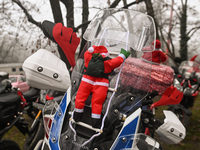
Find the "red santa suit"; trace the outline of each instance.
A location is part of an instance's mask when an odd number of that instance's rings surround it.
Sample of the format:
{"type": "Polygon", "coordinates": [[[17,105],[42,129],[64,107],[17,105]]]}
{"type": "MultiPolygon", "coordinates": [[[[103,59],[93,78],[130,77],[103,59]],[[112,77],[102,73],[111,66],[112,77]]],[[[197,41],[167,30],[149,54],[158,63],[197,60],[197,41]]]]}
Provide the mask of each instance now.
{"type": "MultiPolygon", "coordinates": [[[[155,45],[155,50],[152,52],[148,52],[144,53],[144,55],[142,57],[143,59],[154,62],[160,64],[158,63],[164,62],[168,59],[167,58],[165,54],[160,50],[161,44],[159,40],[157,39],[155,42],[156,42],[155,45]]],[[[154,45],[154,43],[153,41],[152,45],[154,45]]]]}
{"type": "MultiPolygon", "coordinates": [[[[92,112],[91,117],[96,119],[100,119],[101,117],[101,115],[102,107],[107,95],[108,85],[109,87],[109,81],[107,78],[103,77],[98,77],[87,75],[87,69],[86,70],[86,71],[82,78],[76,97],[75,104],[75,112],[80,113],[82,113],[84,110],[85,101],[86,101],[88,97],[92,92],[92,97],[91,101],[92,107],[92,112]]],[[[110,73],[116,68],[120,66],[126,58],[123,54],[119,54],[118,57],[111,59],[103,61],[104,68],[104,72],[105,74],[110,73]]],[[[87,49],[89,50],[85,52],[84,56],[85,64],[85,68],[89,68],[88,67],[88,65],[94,53],[100,53],[103,58],[104,56],[104,58],[108,56],[108,52],[106,48],[103,46],[94,46],[87,49]]]]}

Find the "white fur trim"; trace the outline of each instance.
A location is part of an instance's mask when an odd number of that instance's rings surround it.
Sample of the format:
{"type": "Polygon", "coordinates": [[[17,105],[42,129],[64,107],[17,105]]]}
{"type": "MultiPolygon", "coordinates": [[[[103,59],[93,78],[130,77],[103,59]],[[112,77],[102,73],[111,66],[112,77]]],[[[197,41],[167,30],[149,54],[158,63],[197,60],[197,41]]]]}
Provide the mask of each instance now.
{"type": "Polygon", "coordinates": [[[91,118],[100,119],[101,117],[101,115],[100,114],[96,114],[92,113],[91,116],[91,118]]]}
{"type": "Polygon", "coordinates": [[[94,51],[94,49],[95,48],[92,47],[88,48],[88,51],[91,53],[95,52],[94,51]]]}
{"type": "Polygon", "coordinates": [[[118,56],[122,57],[125,61],[126,58],[125,55],[120,53],[118,56]]]}
{"type": "Polygon", "coordinates": [[[110,85],[108,83],[104,82],[96,82],[86,78],[82,77],[82,81],[86,82],[93,85],[105,86],[108,87],[110,85]]]}

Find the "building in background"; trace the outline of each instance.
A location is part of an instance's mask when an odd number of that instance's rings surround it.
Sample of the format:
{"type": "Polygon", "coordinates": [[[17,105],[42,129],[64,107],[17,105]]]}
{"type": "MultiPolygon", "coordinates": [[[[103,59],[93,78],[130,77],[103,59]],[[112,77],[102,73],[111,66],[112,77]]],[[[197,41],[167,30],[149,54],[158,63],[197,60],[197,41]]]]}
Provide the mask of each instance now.
{"type": "Polygon", "coordinates": [[[22,68],[22,63],[8,63],[4,64],[0,64],[0,71],[2,71],[6,72],[10,75],[25,75],[25,73],[22,68]]]}

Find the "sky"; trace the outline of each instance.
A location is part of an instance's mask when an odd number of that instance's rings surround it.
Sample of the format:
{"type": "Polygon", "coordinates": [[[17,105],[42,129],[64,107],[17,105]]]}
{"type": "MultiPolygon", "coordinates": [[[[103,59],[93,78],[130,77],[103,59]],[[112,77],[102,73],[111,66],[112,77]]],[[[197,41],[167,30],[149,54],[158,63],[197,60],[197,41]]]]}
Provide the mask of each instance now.
{"type": "MultiPolygon", "coordinates": [[[[28,1],[35,4],[36,6],[39,10],[39,12],[34,11],[30,13],[36,21],[41,22],[45,20],[54,21],[52,11],[51,9],[49,0],[20,0],[23,1],[28,1]]],[[[99,9],[96,8],[100,8],[102,9],[108,7],[107,0],[89,0],[89,5],[90,9],[89,16],[89,20],[91,20],[99,9]]],[[[74,0],[74,13],[75,17],[74,19],[75,23],[75,27],[76,27],[81,24],[82,12],[82,0],[74,0]]],[[[188,0],[188,4],[194,8],[195,8],[198,10],[200,10],[200,9],[197,8],[200,7],[200,0],[188,0]]],[[[65,19],[66,13],[64,5],[61,3],[60,3],[63,17],[64,21],[63,21],[65,26],[66,25],[66,21],[65,19]]],[[[199,17],[193,17],[193,16],[189,14],[188,16],[188,20],[200,20],[200,14],[199,17]]],[[[152,3],[158,3],[162,4],[162,0],[152,0],[152,3]]],[[[19,12],[21,13],[17,13],[16,12],[15,17],[24,15],[23,11],[19,12]]],[[[28,33],[29,35],[29,37],[25,39],[31,38],[35,39],[34,35],[30,35],[30,33],[28,33]]],[[[181,0],[174,0],[175,2],[180,4],[181,0]]],[[[118,7],[122,7],[123,5],[122,0],[121,2],[118,7]]],[[[133,0],[127,0],[127,3],[133,2],[133,0]]],[[[171,0],[167,0],[169,5],[171,4],[171,0]]],[[[12,32],[18,32],[18,29],[16,29],[12,32]]],[[[10,27],[6,27],[8,28],[8,31],[10,31],[10,27]]],[[[110,0],[112,4],[112,2],[115,0],[110,0]]],[[[2,1],[4,0],[0,0],[0,4],[2,1]]],[[[18,23],[18,26],[20,26],[20,23],[18,23]]],[[[38,32],[42,32],[38,29],[38,32]]],[[[170,18],[170,14],[169,12],[169,16],[170,18]]],[[[134,8],[137,9],[137,7],[134,8]]]]}
{"type": "MultiPolygon", "coordinates": [[[[50,5],[49,0],[28,0],[32,3],[35,3],[38,8],[39,8],[41,13],[39,14],[36,12],[32,14],[35,20],[41,21],[45,20],[49,20],[53,21],[53,17],[50,5]]],[[[102,1],[94,0],[89,0],[89,7],[91,8],[90,11],[89,16],[89,20],[92,19],[98,10],[93,7],[104,8],[108,7],[107,0],[100,0],[102,1]]],[[[82,13],[81,6],[82,8],[82,0],[75,0],[74,3],[75,11],[74,9],[75,19],[75,26],[79,25],[81,23],[82,13]]],[[[200,0],[188,0],[188,4],[194,8],[196,8],[196,9],[200,7],[200,0]]],[[[64,5],[61,2],[61,8],[63,15],[63,19],[65,19],[65,15],[66,13],[64,5]]],[[[161,3],[161,0],[152,0],[152,3],[161,3]]],[[[179,3],[180,5],[181,0],[174,0],[175,3],[179,3]]],[[[128,3],[132,2],[132,0],[127,0],[127,4],[128,3]]],[[[168,0],[168,4],[170,5],[171,4],[171,0],[168,0]]],[[[123,4],[121,1],[120,6],[124,5],[123,4]]],[[[111,4],[113,1],[115,0],[111,0],[111,4]]],[[[64,20],[64,23],[66,23],[66,20],[64,20]]],[[[190,17],[189,15],[188,17],[190,17]]],[[[200,19],[199,17],[198,19],[200,19]]]]}

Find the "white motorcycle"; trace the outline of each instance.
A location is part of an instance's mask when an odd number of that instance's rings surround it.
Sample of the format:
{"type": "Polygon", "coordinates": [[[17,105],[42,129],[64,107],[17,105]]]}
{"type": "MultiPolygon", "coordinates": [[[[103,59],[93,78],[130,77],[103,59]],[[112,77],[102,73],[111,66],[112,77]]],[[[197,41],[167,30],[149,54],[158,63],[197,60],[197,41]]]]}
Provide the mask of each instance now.
{"type": "MultiPolygon", "coordinates": [[[[74,67],[71,75],[71,79],[66,67],[64,63],[57,57],[51,53],[45,50],[40,50],[25,60],[23,67],[26,74],[27,80],[30,85],[42,89],[50,89],[62,91],[67,90],[61,102],[53,101],[48,101],[43,109],[43,117],[45,129],[45,135],[44,139],[38,142],[34,149],[51,150],[76,150],[80,149],[97,150],[109,150],[156,149],[161,149],[160,144],[151,137],[143,130],[150,128],[152,118],[155,125],[157,121],[154,116],[154,107],[159,106],[154,104],[151,111],[148,106],[152,104],[151,98],[153,98],[151,94],[155,91],[160,95],[165,95],[165,90],[173,83],[173,72],[166,66],[152,63],[141,56],[146,52],[150,58],[155,46],[151,43],[156,40],[155,33],[155,25],[153,19],[149,16],[142,13],[131,10],[123,9],[106,9],[98,12],[92,20],[83,36],[88,41],[74,67]],[[84,60],[83,55],[92,45],[102,45],[106,47],[112,59],[120,54],[121,47],[132,54],[124,61],[122,65],[114,70],[109,76],[109,86],[106,99],[103,105],[102,114],[102,121],[99,129],[91,126],[91,99],[92,95],[88,97],[84,109],[83,118],[79,121],[75,122],[73,118],[76,94],[84,72],[84,60]],[[150,115],[143,115],[148,111],[150,115]]],[[[177,117],[170,111],[164,111],[166,118],[163,124],[156,127],[161,139],[170,144],[176,144],[184,139],[186,132],[184,127],[177,117]]],[[[162,98],[158,105],[162,105],[163,100],[162,98]]],[[[164,100],[166,105],[166,98],[164,100]]],[[[170,100],[168,103],[171,104],[170,100]]]]}

